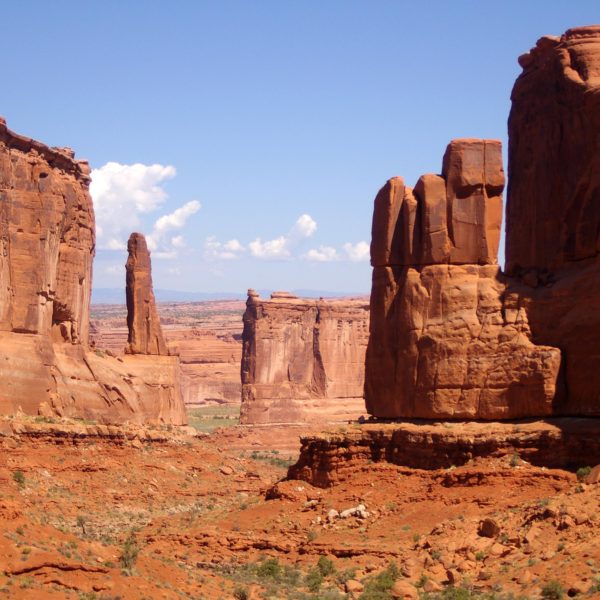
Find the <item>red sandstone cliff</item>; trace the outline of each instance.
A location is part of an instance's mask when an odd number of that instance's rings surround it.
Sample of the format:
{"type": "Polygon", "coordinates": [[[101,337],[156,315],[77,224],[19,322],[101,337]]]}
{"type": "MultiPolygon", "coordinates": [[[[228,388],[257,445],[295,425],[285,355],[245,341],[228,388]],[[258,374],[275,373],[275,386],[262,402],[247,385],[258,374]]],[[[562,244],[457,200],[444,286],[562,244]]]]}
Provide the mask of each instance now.
{"type": "Polygon", "coordinates": [[[88,345],[90,296],[95,237],[93,206],[88,192],[89,170],[87,163],[74,160],[73,151],[50,147],[7,130],[5,120],[0,120],[0,318],[0,414],[11,414],[19,410],[29,414],[61,415],[93,419],[104,422],[145,421],[160,421],[178,424],[185,422],[186,418],[178,387],[178,364],[170,356],[153,363],[145,357],[130,357],[126,360],[118,360],[90,351],[88,345]]]}
{"type": "Polygon", "coordinates": [[[563,356],[557,393],[554,403],[557,414],[600,416],[600,315],[597,310],[600,292],[600,25],[568,30],[562,37],[542,37],[530,52],[519,59],[523,69],[512,90],[512,108],[509,120],[509,167],[510,181],[508,190],[506,240],[507,272],[525,285],[520,302],[527,308],[533,336],[536,342],[560,347],[563,356]]]}
{"type": "Polygon", "coordinates": [[[600,44],[600,25],[571,29],[561,37],[542,37],[533,50],[518,59],[524,70],[514,85],[509,123],[509,184],[507,210],[507,275],[494,266],[499,227],[497,202],[503,183],[499,146],[470,140],[451,144],[445,156],[442,177],[424,176],[414,190],[407,189],[399,177],[389,181],[376,198],[373,225],[372,262],[374,267],[371,306],[371,334],[367,356],[365,393],[368,411],[379,417],[475,418],[493,419],[555,415],[600,416],[600,317],[596,309],[600,295],[600,44]],[[495,158],[488,160],[488,147],[495,158]]]}
{"type": "Polygon", "coordinates": [[[368,412],[378,417],[503,419],[551,414],[560,363],[560,350],[547,346],[537,346],[532,343],[527,314],[520,304],[519,296],[508,291],[509,281],[500,272],[496,259],[500,230],[504,179],[499,141],[467,139],[451,141],[444,156],[442,174],[422,176],[414,189],[406,188],[401,178],[393,178],[382,189],[375,200],[371,252],[374,267],[371,300],[371,328],[366,360],[365,400],[368,412]]]}
{"type": "Polygon", "coordinates": [[[355,418],[364,411],[362,392],[364,380],[364,357],[368,334],[368,306],[363,300],[306,300],[281,292],[273,294],[270,300],[262,300],[250,289],[244,321],[242,364],[241,368],[242,386],[241,419],[243,423],[300,422],[315,420],[331,421],[355,418]]]}

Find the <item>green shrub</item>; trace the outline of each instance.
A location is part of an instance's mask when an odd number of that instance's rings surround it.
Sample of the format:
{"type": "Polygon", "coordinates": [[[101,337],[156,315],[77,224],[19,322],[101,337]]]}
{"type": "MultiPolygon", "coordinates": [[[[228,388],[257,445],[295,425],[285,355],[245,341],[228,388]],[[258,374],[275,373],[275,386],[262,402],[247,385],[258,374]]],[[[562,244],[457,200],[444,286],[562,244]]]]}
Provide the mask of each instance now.
{"type": "Polygon", "coordinates": [[[119,560],[121,568],[127,573],[131,573],[141,549],[137,543],[134,533],[132,531],[124,543],[119,560]]]}
{"type": "Polygon", "coordinates": [[[240,587],[236,587],[233,593],[233,596],[235,600],[248,600],[250,596],[249,592],[246,588],[240,587]]]}
{"type": "Polygon", "coordinates": [[[579,482],[584,482],[590,473],[592,469],[590,466],[585,466],[587,467],[582,467],[577,470],[576,475],[579,482]]]}
{"type": "Polygon", "coordinates": [[[282,569],[277,559],[273,558],[269,558],[264,560],[257,568],[256,572],[258,577],[262,579],[270,579],[277,580],[280,578],[282,569]]]}
{"type": "Polygon", "coordinates": [[[391,563],[387,568],[368,580],[366,581],[363,593],[360,595],[359,600],[386,600],[390,597],[389,592],[400,575],[399,569],[395,563],[391,563]]]}
{"type": "Polygon", "coordinates": [[[565,593],[563,588],[559,582],[554,579],[543,586],[541,590],[541,597],[547,600],[562,600],[565,593]]]}
{"type": "Polygon", "coordinates": [[[305,581],[306,585],[311,592],[316,593],[320,588],[324,580],[324,578],[322,574],[318,568],[312,567],[306,576],[305,581]]]}
{"type": "Polygon", "coordinates": [[[319,561],[318,559],[317,567],[322,576],[326,577],[333,574],[336,570],[333,561],[325,556],[320,556],[319,561]]]}
{"type": "Polygon", "coordinates": [[[12,477],[15,482],[21,488],[25,486],[25,476],[23,472],[24,471],[18,470],[13,473],[12,477]]]}

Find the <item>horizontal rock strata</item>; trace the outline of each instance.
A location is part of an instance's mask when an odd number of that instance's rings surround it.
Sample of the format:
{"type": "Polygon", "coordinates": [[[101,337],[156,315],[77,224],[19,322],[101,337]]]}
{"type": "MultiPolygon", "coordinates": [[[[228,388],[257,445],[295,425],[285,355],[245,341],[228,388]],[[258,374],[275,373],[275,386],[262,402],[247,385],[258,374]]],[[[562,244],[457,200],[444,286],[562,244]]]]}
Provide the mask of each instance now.
{"type": "Polygon", "coordinates": [[[497,457],[510,455],[538,466],[553,468],[573,468],[600,463],[600,420],[580,418],[556,418],[547,420],[504,423],[469,422],[445,423],[408,422],[393,424],[368,424],[341,432],[324,433],[301,438],[301,453],[298,462],[289,469],[288,478],[304,480],[318,487],[328,487],[349,479],[360,470],[376,468],[378,461],[419,469],[443,469],[462,465],[477,457],[497,457]]]}
{"type": "Polygon", "coordinates": [[[273,294],[270,300],[262,300],[251,289],[244,318],[243,349],[241,373],[242,381],[242,398],[241,421],[246,424],[267,423],[288,423],[315,420],[345,420],[358,417],[365,410],[362,396],[364,381],[364,359],[368,333],[368,304],[362,300],[306,300],[281,292],[273,294]]]}

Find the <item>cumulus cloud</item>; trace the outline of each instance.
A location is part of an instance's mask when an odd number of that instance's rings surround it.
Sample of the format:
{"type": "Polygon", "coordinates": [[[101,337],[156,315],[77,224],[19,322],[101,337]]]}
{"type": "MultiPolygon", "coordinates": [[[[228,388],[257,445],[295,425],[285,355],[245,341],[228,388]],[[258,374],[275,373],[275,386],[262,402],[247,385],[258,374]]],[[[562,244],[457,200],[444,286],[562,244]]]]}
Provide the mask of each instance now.
{"type": "Polygon", "coordinates": [[[312,249],[307,252],[304,256],[307,260],[317,262],[330,262],[334,261],[339,260],[339,256],[337,250],[330,246],[325,246],[321,245],[318,249],[312,249]]]}
{"type": "Polygon", "coordinates": [[[303,240],[312,236],[315,232],[317,228],[317,224],[311,216],[307,214],[303,214],[297,220],[287,235],[283,235],[271,240],[263,241],[259,237],[247,245],[251,255],[258,258],[271,259],[284,259],[290,257],[294,248],[303,240]]]}
{"type": "MultiPolygon", "coordinates": [[[[156,164],[146,165],[138,163],[129,165],[109,161],[102,167],[92,170],[91,176],[90,193],[93,199],[97,225],[97,245],[99,249],[116,250],[125,250],[129,234],[133,231],[143,230],[141,217],[158,209],[168,200],[168,195],[163,185],[177,174],[174,166],[156,164]]],[[[168,258],[176,256],[178,249],[185,246],[183,235],[172,235],[184,227],[188,218],[202,207],[198,201],[192,200],[169,214],[161,216],[156,220],[150,233],[147,237],[148,243],[156,258],[168,258]]]]}
{"type": "Polygon", "coordinates": [[[175,249],[183,247],[186,244],[182,235],[170,236],[173,232],[184,227],[189,217],[199,211],[201,207],[200,202],[193,200],[188,202],[171,213],[159,217],[154,224],[152,231],[147,237],[147,240],[149,249],[155,252],[154,256],[161,258],[170,258],[176,254],[175,249]]]}
{"type": "Polygon", "coordinates": [[[357,262],[368,261],[370,254],[370,247],[368,243],[364,241],[361,241],[354,244],[348,242],[343,245],[343,249],[347,257],[350,261],[357,262]]]}
{"type": "Polygon", "coordinates": [[[216,236],[209,236],[204,243],[204,253],[207,258],[227,260],[232,260],[239,257],[246,250],[236,238],[223,243],[217,240],[216,236]]]}

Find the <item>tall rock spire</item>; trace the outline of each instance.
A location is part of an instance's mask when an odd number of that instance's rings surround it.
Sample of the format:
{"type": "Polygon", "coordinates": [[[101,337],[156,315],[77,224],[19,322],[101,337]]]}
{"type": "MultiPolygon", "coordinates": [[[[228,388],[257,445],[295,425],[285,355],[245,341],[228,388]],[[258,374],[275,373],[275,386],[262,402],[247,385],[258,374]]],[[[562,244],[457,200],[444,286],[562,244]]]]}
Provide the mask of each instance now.
{"type": "Polygon", "coordinates": [[[128,242],[128,257],[126,265],[126,291],[128,334],[128,342],[127,353],[132,354],[157,355],[169,355],[168,349],[164,339],[156,307],[152,281],[151,261],[145,237],[139,233],[132,233],[128,242]]]}

